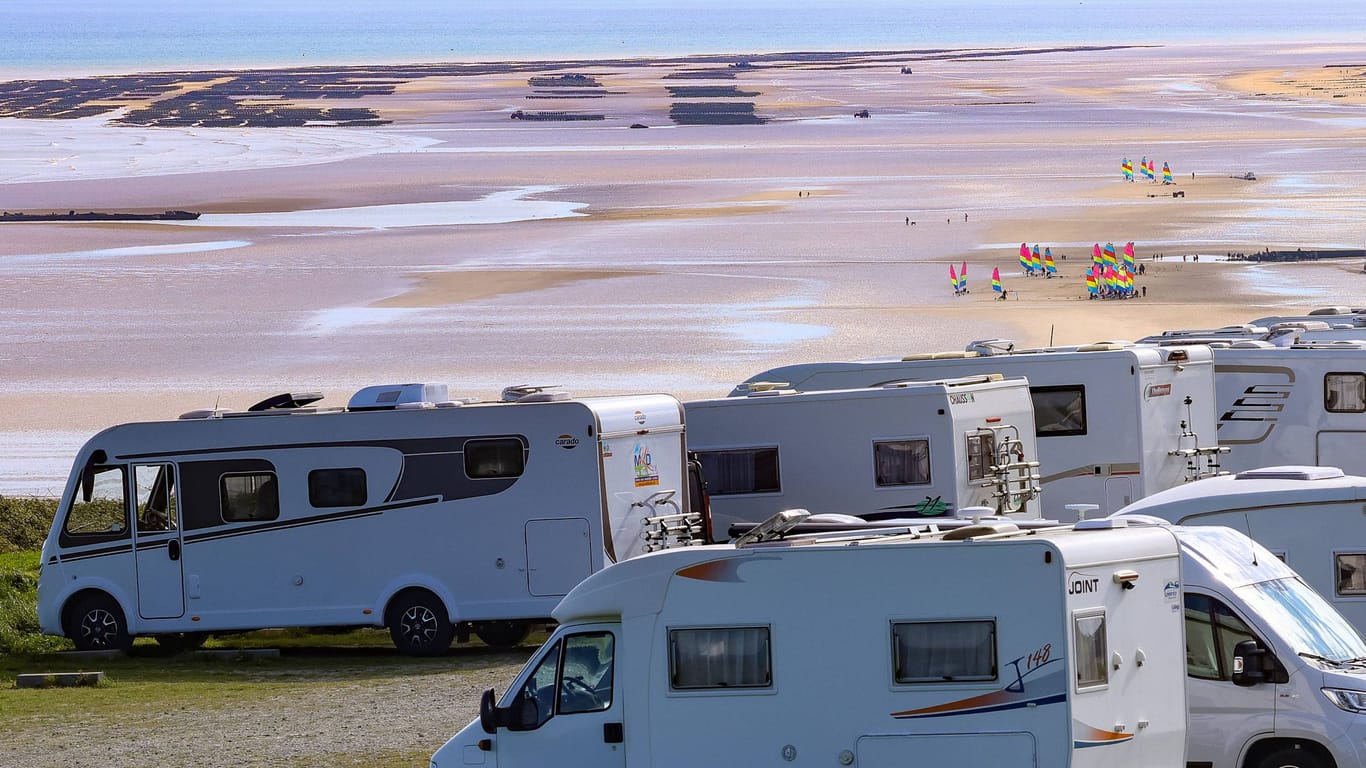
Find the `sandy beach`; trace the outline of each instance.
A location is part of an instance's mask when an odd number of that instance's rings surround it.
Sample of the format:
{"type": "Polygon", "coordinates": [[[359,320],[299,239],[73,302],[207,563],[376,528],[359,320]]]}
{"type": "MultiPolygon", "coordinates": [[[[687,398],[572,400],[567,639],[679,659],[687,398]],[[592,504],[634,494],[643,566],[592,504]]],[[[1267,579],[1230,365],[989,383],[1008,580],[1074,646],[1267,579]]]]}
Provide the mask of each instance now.
{"type": "Polygon", "coordinates": [[[270,115],[312,114],[305,126],[256,124],[264,97],[240,96],[217,125],[157,101],[245,76],[213,72],[119,95],[117,82],[90,100],[107,111],[66,119],[20,111],[20,97],[0,98],[0,210],[200,211],[196,223],[0,223],[0,493],[56,495],[78,442],[114,422],[166,418],[213,404],[238,408],[291,388],[322,390],[335,405],[364,385],[402,381],[448,382],[454,395],[493,398],[505,384],[559,384],[580,395],[664,390],[684,398],[720,396],[751,373],[790,362],[960,349],[971,339],[1006,337],[1031,346],[1135,338],[1169,328],[1213,327],[1297,308],[1366,304],[1360,260],[1270,265],[1212,260],[1233,252],[1362,247],[1366,204],[1366,45],[1224,45],[766,57],[746,63],[715,57],[329,72],[350,83],[382,78],[392,86],[347,99],[345,114],[315,95],[268,99],[270,115]],[[1136,242],[1147,298],[1090,302],[1081,276],[1093,244],[1136,242]],[[1021,242],[1051,247],[1058,278],[1023,278],[1016,256],[1021,242]],[[1124,158],[1170,163],[1174,184],[1123,181],[1119,163],[1124,158]],[[954,296],[947,275],[967,263],[971,294],[954,296]],[[995,302],[988,279],[997,267],[1011,299],[995,302]]]}

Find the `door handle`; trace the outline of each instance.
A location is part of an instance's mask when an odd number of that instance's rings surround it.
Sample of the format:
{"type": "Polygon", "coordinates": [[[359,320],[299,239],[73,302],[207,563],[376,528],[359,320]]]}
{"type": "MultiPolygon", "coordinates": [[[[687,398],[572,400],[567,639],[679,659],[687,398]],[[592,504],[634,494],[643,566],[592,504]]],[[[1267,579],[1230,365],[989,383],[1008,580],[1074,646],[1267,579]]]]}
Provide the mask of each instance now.
{"type": "Polygon", "coordinates": [[[181,554],[181,545],[179,541],[175,539],[168,541],[167,549],[169,558],[172,561],[179,561],[181,554]]]}
{"type": "Polygon", "coordinates": [[[624,740],[623,723],[608,722],[603,724],[604,742],[612,744],[622,743],[624,740]]]}

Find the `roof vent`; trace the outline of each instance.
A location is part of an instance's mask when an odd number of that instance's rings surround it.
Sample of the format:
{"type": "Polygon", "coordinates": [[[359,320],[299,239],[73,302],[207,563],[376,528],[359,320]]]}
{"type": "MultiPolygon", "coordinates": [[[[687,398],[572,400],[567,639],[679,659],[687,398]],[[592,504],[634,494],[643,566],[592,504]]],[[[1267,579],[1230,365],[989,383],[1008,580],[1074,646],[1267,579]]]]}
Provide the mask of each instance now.
{"type": "Polygon", "coordinates": [[[1132,342],[1117,340],[1106,340],[1078,346],[1075,351],[1082,352],[1110,351],[1127,348],[1133,346],[1132,342]]]}
{"type": "Polygon", "coordinates": [[[553,395],[562,394],[566,396],[557,399],[568,399],[567,393],[553,391],[561,385],[537,385],[525,384],[507,386],[502,389],[500,397],[501,402],[534,402],[525,398],[529,396],[545,393],[553,395]]]}
{"type": "Polygon", "coordinates": [[[1079,521],[1073,525],[1074,530],[1084,531],[1085,530],[1109,530],[1129,527],[1129,521],[1124,518],[1106,517],[1079,521]]]}
{"type": "Polygon", "coordinates": [[[1334,467],[1308,466],[1277,466],[1250,470],[1238,473],[1234,478],[1239,480],[1260,479],[1291,480],[1303,481],[1332,479],[1344,477],[1344,473],[1340,468],[1334,467]]]}
{"type": "Polygon", "coordinates": [[[448,386],[444,384],[409,383],[405,384],[371,386],[362,389],[352,396],[347,406],[349,410],[357,411],[393,409],[402,404],[443,402],[449,400],[448,386]]]}
{"type": "Polygon", "coordinates": [[[1236,349],[1269,348],[1275,348],[1277,345],[1267,341],[1257,340],[1241,340],[1227,345],[1228,347],[1236,349]]]}
{"type": "Polygon", "coordinates": [[[994,536],[1019,532],[1020,528],[1012,522],[996,521],[985,521],[947,531],[942,538],[946,541],[968,540],[972,538],[984,536],[994,536]]]}
{"type": "Polygon", "coordinates": [[[1333,306],[1313,309],[1307,314],[1311,316],[1340,315],[1348,315],[1354,313],[1350,307],[1340,306],[1333,306]]]}
{"type": "Polygon", "coordinates": [[[249,407],[248,411],[255,412],[278,409],[289,409],[302,407],[323,399],[323,394],[319,392],[301,392],[299,393],[283,393],[272,396],[258,402],[249,407]]]}
{"type": "Polygon", "coordinates": [[[982,356],[1009,354],[1015,350],[1015,342],[1011,339],[998,339],[971,340],[966,347],[965,351],[972,352],[982,356]]]}
{"type": "Polygon", "coordinates": [[[189,411],[181,414],[178,418],[182,420],[221,418],[226,414],[231,413],[230,409],[210,408],[203,408],[189,411]]]}

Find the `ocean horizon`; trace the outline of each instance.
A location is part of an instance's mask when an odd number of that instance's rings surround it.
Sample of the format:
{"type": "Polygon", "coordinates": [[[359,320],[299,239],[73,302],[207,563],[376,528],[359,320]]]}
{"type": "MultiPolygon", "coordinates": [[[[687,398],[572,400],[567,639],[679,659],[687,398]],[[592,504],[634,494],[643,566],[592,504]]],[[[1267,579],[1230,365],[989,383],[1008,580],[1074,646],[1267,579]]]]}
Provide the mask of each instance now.
{"type": "Polygon", "coordinates": [[[231,4],[173,2],[169,0],[8,0],[0,5],[0,78],[74,76],[165,70],[388,63],[623,58],[711,54],[736,55],[797,51],[846,51],[1062,45],[1158,45],[1209,42],[1349,42],[1366,37],[1366,10],[1356,4],[1315,0],[1295,3],[1156,0],[1139,4],[1114,0],[932,0],[910,4],[894,0],[810,1],[750,0],[740,3],[717,0],[581,0],[572,4],[549,0],[403,0],[399,3],[352,0],[239,0],[231,4]]]}

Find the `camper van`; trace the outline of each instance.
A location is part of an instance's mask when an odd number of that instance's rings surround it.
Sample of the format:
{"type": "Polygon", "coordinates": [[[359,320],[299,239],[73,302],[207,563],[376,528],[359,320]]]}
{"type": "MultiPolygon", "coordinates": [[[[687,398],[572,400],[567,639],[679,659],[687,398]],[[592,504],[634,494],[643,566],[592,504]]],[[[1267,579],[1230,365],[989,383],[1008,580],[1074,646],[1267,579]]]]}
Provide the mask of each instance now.
{"type": "Polygon", "coordinates": [[[1350,474],[1366,475],[1366,345],[1366,341],[1302,342],[1285,348],[1253,343],[1241,343],[1213,351],[1218,415],[1218,443],[1230,450],[1220,463],[1231,472],[1274,465],[1314,464],[1340,467],[1350,474]]]}
{"type": "Polygon", "coordinates": [[[1145,495],[1219,472],[1220,448],[1215,441],[1214,370],[1210,348],[1203,346],[1138,346],[1125,342],[1021,350],[1008,340],[971,342],[966,351],[916,355],[905,358],[789,365],[760,373],[733,389],[732,397],[768,388],[786,388],[807,391],[877,386],[890,382],[998,373],[1028,379],[1032,395],[1043,490],[1042,514],[1064,520],[1074,519],[1065,504],[1093,503],[1106,515],[1145,495]]]}
{"type": "Polygon", "coordinates": [[[656,547],[702,541],[706,522],[691,509],[681,404],[667,394],[573,399],[565,393],[514,389],[503,403],[449,401],[445,385],[413,384],[365,388],[344,408],[317,408],[318,394],[276,396],[244,411],[194,411],[177,420],[118,425],[93,436],[79,452],[43,550],[38,592],[39,619],[44,632],[69,637],[80,649],[125,648],[134,636],[149,635],[168,645],[200,641],[208,633],[279,627],[388,627],[396,647],[409,654],[436,654],[472,632],[490,645],[515,645],[574,585],[596,570],[656,547]]]}
{"type": "Polygon", "coordinates": [[[849,513],[868,519],[912,517],[951,517],[965,507],[988,507],[991,514],[1039,518],[1037,456],[1032,405],[1026,380],[992,375],[929,382],[899,382],[874,388],[834,391],[761,390],[739,397],[684,402],[690,451],[695,452],[707,478],[714,539],[725,540],[730,524],[758,522],[797,504],[814,513],[849,513]]]}
{"type": "Polygon", "coordinates": [[[480,716],[435,753],[431,766],[566,767],[795,765],[883,767],[913,765],[1145,768],[1182,765],[1186,728],[1178,543],[1169,530],[1092,520],[1098,530],[1057,529],[1026,535],[1011,522],[982,523],[943,533],[931,523],[872,532],[763,539],[781,533],[781,527],[760,526],[760,534],[726,545],[670,550],[640,557],[595,574],[569,594],[553,614],[561,624],[495,704],[494,691],[485,692],[480,716]]]}

